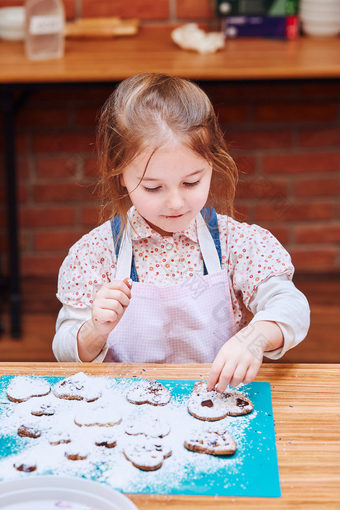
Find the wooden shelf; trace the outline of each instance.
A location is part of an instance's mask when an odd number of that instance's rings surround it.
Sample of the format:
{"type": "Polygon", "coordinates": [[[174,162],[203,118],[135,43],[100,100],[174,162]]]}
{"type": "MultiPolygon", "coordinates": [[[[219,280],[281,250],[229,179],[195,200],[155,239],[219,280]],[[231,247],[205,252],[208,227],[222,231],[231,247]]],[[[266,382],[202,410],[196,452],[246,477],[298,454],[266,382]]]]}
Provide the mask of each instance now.
{"type": "Polygon", "coordinates": [[[161,72],[198,80],[232,80],[336,78],[340,77],[340,38],[312,38],[302,37],[294,41],[288,41],[261,39],[240,39],[226,41],[225,49],[212,55],[204,55],[179,49],[171,40],[169,27],[142,27],[138,35],[107,40],[66,40],[66,49],[64,58],[50,61],[32,62],[25,57],[23,43],[0,41],[0,83],[89,82],[117,81],[139,72],[161,72]]]}

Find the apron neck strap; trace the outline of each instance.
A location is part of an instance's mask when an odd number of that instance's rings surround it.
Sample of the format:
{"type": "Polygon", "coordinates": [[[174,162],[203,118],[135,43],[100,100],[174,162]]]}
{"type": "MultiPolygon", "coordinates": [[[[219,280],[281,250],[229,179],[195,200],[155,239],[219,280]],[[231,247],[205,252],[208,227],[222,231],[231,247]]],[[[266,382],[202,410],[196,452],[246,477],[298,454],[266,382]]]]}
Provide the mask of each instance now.
{"type": "MultiPolygon", "coordinates": [[[[197,217],[197,231],[198,239],[203,259],[204,271],[204,275],[215,273],[221,269],[222,258],[221,249],[218,226],[217,215],[214,208],[204,207],[201,212],[197,217]]],[[[119,236],[121,225],[121,220],[119,214],[111,220],[111,227],[117,264],[116,278],[121,279],[130,276],[133,281],[137,282],[138,278],[134,260],[130,232],[130,227],[129,222],[121,235],[119,236]]]]}

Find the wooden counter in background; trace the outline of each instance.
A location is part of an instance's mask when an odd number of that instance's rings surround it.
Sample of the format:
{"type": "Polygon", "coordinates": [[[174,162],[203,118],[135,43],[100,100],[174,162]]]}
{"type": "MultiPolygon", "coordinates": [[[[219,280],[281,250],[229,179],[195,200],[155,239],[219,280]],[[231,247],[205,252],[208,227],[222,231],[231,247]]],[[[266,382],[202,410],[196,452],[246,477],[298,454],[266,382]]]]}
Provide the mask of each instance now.
{"type": "MultiPolygon", "coordinates": [[[[340,413],[340,365],[330,364],[323,365],[282,364],[262,366],[257,380],[270,382],[271,386],[282,497],[278,498],[184,496],[129,495],[140,510],[158,510],[165,507],[176,510],[204,510],[234,508],[241,510],[270,509],[315,509],[323,510],[338,509],[340,504],[340,440],[339,435],[340,413]]],[[[191,365],[121,364],[117,363],[99,364],[51,363],[0,363],[0,374],[31,374],[47,376],[68,376],[80,370],[88,374],[118,377],[132,377],[168,379],[187,379],[200,380],[206,377],[210,365],[191,365]]]]}
{"type": "Polygon", "coordinates": [[[66,49],[64,59],[31,63],[25,56],[23,42],[0,42],[0,83],[85,82],[118,81],[138,72],[162,72],[198,80],[273,79],[333,78],[340,77],[340,38],[312,38],[302,37],[294,41],[289,41],[262,39],[239,39],[226,41],[225,49],[214,54],[207,55],[181,50],[171,40],[169,27],[142,27],[137,36],[107,40],[66,40],[66,49]]]}

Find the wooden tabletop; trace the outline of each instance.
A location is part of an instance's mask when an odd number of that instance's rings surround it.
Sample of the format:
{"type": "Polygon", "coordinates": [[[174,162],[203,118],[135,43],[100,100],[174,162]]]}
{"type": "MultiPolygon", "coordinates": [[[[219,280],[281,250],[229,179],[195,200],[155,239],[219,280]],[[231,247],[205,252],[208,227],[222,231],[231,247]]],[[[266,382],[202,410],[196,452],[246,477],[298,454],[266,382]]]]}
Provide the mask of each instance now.
{"type": "MultiPolygon", "coordinates": [[[[340,365],[330,364],[264,364],[260,370],[257,380],[271,382],[275,427],[282,494],[282,498],[238,498],[190,496],[160,496],[128,495],[141,510],[158,510],[163,507],[179,510],[199,510],[224,509],[230,504],[235,508],[244,510],[267,509],[288,509],[297,508],[326,510],[340,508],[340,365]]],[[[52,363],[0,363],[0,374],[21,374],[65,376],[81,371],[88,374],[121,377],[131,377],[135,375],[142,378],[175,379],[201,379],[207,375],[210,365],[102,364],[52,363]]]]}
{"type": "Polygon", "coordinates": [[[204,55],[179,49],[170,39],[170,27],[142,27],[136,36],[118,38],[107,40],[66,40],[66,49],[64,58],[50,61],[34,62],[27,60],[24,53],[24,46],[22,42],[14,42],[0,41],[0,83],[83,82],[118,81],[138,72],[162,72],[198,80],[270,79],[301,78],[333,78],[340,77],[340,38],[315,38],[301,37],[294,41],[289,41],[262,39],[239,39],[226,41],[225,49],[214,54],[204,55]]]}

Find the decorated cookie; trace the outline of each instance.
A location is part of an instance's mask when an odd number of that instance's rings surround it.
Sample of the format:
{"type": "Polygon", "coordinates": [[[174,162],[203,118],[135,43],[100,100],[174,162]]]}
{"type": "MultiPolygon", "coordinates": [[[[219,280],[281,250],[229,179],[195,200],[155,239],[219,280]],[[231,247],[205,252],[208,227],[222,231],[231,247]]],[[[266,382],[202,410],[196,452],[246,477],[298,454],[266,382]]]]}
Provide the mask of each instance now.
{"type": "Polygon", "coordinates": [[[164,460],[172,454],[171,448],[163,441],[160,439],[146,438],[142,440],[135,440],[124,447],[123,452],[126,458],[136,467],[144,471],[153,471],[159,469],[163,464],[164,460]]]}
{"type": "Polygon", "coordinates": [[[99,407],[88,409],[82,409],[78,411],[74,418],[74,423],[80,427],[84,426],[89,427],[93,426],[106,427],[112,427],[118,424],[122,421],[122,417],[118,410],[111,406],[110,408],[106,407],[99,407]]]}
{"type": "Polygon", "coordinates": [[[117,444],[117,434],[116,429],[101,429],[96,436],[95,443],[98,446],[109,448],[114,448],[117,444]]]}
{"type": "Polygon", "coordinates": [[[55,414],[55,409],[52,404],[52,403],[45,402],[43,403],[36,403],[31,409],[31,414],[35,416],[51,416],[55,414]]]}
{"type": "Polygon", "coordinates": [[[184,446],[189,450],[196,452],[209,454],[218,456],[221,455],[230,455],[234,454],[237,448],[237,445],[233,438],[226,432],[210,430],[195,432],[191,434],[189,438],[184,441],[184,446]]]}
{"type": "Polygon", "coordinates": [[[37,464],[35,460],[27,458],[20,458],[15,462],[14,462],[13,466],[16,470],[21,472],[28,473],[35,471],[37,468],[37,464]]]}
{"type": "Polygon", "coordinates": [[[188,410],[191,415],[201,420],[212,421],[220,420],[228,416],[236,416],[248,414],[253,410],[253,404],[246,396],[239,392],[235,391],[227,391],[221,394],[215,391],[207,391],[206,383],[202,382],[197,382],[194,387],[188,403],[188,410]]]}
{"type": "Polygon", "coordinates": [[[84,400],[90,402],[97,400],[101,396],[101,392],[94,383],[94,379],[81,372],[69,377],[64,379],[60,381],[54,386],[53,391],[54,394],[57,398],[69,400],[84,400]]]}
{"type": "Polygon", "coordinates": [[[72,442],[66,446],[65,453],[65,457],[70,460],[74,461],[87,459],[89,452],[88,448],[82,443],[79,441],[75,442],[72,442]]]}
{"type": "Polygon", "coordinates": [[[50,445],[54,445],[52,446],[63,444],[69,444],[71,441],[71,437],[69,433],[65,431],[58,431],[60,432],[55,432],[49,436],[48,440],[50,445]]]}
{"type": "Polygon", "coordinates": [[[170,431],[169,424],[157,418],[151,418],[145,417],[145,419],[141,419],[134,422],[126,426],[125,430],[126,434],[133,436],[137,436],[142,435],[147,437],[156,438],[162,438],[168,435],[170,431]]]}
{"type": "Polygon", "coordinates": [[[37,438],[41,437],[41,431],[32,424],[24,424],[18,427],[17,433],[22,437],[37,438]]]}
{"type": "Polygon", "coordinates": [[[170,400],[171,396],[169,390],[156,380],[143,380],[133,388],[129,390],[126,397],[128,401],[134,404],[140,405],[141,404],[149,404],[155,406],[162,406],[168,404],[170,400]]]}
{"type": "Polygon", "coordinates": [[[16,376],[10,383],[7,389],[7,395],[9,399],[14,402],[23,402],[33,397],[39,397],[47,395],[50,391],[51,388],[49,383],[45,380],[40,378],[35,377],[21,376],[16,376]]]}

